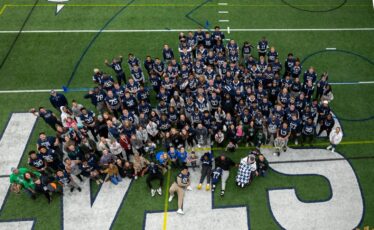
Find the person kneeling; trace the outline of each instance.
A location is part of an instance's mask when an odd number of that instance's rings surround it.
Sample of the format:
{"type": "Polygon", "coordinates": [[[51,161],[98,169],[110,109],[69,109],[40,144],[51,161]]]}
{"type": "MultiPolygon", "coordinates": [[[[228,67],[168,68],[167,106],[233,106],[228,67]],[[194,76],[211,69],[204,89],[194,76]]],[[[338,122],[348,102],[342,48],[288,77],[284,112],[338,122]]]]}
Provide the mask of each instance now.
{"type": "Polygon", "coordinates": [[[177,214],[179,214],[183,215],[184,213],[182,209],[183,204],[184,190],[186,189],[190,191],[193,189],[190,186],[190,174],[187,166],[184,166],[181,171],[178,175],[175,182],[172,184],[169,190],[170,195],[169,200],[170,203],[174,197],[174,193],[177,192],[178,198],[178,207],[177,214]]]}

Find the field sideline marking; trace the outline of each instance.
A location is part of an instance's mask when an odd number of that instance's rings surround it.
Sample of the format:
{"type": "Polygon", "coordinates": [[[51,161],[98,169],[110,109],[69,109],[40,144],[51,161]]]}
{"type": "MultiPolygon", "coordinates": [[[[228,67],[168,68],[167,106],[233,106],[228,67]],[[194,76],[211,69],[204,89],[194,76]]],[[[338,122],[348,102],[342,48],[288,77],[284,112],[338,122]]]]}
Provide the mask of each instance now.
{"type": "MultiPolygon", "coordinates": [[[[261,31],[268,32],[301,32],[324,31],[328,32],[347,31],[374,31],[373,27],[369,28],[252,28],[234,29],[230,29],[231,32],[263,32],[261,31]]],[[[188,29],[113,29],[103,30],[100,32],[107,33],[146,33],[169,32],[193,31],[196,29],[188,29]]],[[[24,30],[20,33],[96,33],[100,31],[96,29],[69,29],[67,30],[24,30]]],[[[19,33],[19,30],[0,30],[0,34],[8,34],[19,33]]],[[[227,32],[227,29],[223,29],[221,30],[227,32]]]]}

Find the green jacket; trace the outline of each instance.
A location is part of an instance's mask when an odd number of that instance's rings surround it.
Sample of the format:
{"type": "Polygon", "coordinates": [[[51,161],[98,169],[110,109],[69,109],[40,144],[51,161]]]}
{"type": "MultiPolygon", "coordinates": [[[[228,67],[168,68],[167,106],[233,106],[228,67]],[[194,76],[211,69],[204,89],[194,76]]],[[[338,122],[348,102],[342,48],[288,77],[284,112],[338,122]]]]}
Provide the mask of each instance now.
{"type": "Polygon", "coordinates": [[[27,168],[20,168],[17,170],[19,170],[18,174],[16,174],[12,173],[10,176],[10,183],[12,183],[23,184],[24,178],[24,174],[28,172],[30,172],[39,177],[40,177],[41,174],[39,172],[31,170],[27,168]]]}

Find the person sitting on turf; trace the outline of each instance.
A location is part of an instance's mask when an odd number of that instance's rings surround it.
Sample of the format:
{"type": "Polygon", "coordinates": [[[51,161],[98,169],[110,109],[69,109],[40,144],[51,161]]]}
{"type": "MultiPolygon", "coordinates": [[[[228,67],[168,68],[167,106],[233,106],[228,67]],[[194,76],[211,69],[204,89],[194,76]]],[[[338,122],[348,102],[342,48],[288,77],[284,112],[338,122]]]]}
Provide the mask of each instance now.
{"type": "Polygon", "coordinates": [[[263,154],[259,154],[258,156],[257,154],[256,161],[257,171],[256,175],[263,176],[263,178],[266,174],[269,168],[269,164],[267,160],[264,156],[263,154]]]}
{"type": "Polygon", "coordinates": [[[221,184],[222,188],[221,189],[221,196],[224,196],[225,192],[226,184],[226,182],[229,177],[229,171],[231,167],[235,166],[235,162],[234,162],[228,157],[227,157],[223,154],[218,157],[215,158],[215,165],[216,167],[220,167],[222,169],[221,184]]]}
{"type": "Polygon", "coordinates": [[[147,159],[137,154],[134,156],[134,160],[135,180],[139,177],[137,176],[143,177],[146,171],[147,171],[147,167],[150,163],[147,159]]]}
{"type": "Polygon", "coordinates": [[[160,195],[162,195],[162,190],[163,180],[164,178],[162,172],[163,168],[160,165],[153,162],[150,162],[150,163],[144,172],[144,173],[148,173],[146,180],[147,185],[151,191],[151,196],[154,197],[156,192],[160,195]],[[156,179],[160,180],[159,181],[159,188],[156,190],[157,189],[153,189],[151,182],[156,179]]]}
{"type": "Polygon", "coordinates": [[[76,187],[78,191],[81,192],[81,188],[80,187],[74,180],[71,176],[70,174],[69,174],[65,171],[60,170],[56,172],[56,181],[63,187],[65,187],[70,188],[70,192],[73,192],[76,187]]]}
{"type": "Polygon", "coordinates": [[[212,179],[211,178],[212,182],[212,190],[214,193],[217,184],[221,178],[223,170],[221,169],[223,168],[217,167],[212,171],[211,175],[212,179]]]}
{"type": "Polygon", "coordinates": [[[122,181],[122,179],[119,173],[118,167],[111,161],[106,169],[101,171],[102,173],[106,173],[107,175],[105,179],[105,181],[109,181],[110,180],[114,185],[118,185],[118,183],[122,181]]]}

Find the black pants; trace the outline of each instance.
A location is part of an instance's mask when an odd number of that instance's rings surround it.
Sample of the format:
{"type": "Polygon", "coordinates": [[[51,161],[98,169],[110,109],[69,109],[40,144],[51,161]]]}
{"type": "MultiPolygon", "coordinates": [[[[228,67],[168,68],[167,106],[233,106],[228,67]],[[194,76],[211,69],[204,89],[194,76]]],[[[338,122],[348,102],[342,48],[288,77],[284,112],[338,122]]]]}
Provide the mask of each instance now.
{"type": "Polygon", "coordinates": [[[312,145],[314,140],[314,135],[307,135],[303,134],[302,137],[302,145],[304,145],[307,141],[309,145],[312,145]]]}
{"type": "Polygon", "coordinates": [[[160,173],[155,174],[149,173],[147,177],[146,182],[149,188],[152,189],[152,186],[151,181],[156,180],[154,179],[158,179],[160,182],[159,184],[161,188],[163,183],[163,179],[164,179],[162,174],[160,173]]]}
{"type": "Polygon", "coordinates": [[[207,178],[207,183],[209,184],[211,179],[211,175],[212,167],[209,165],[202,165],[201,175],[200,180],[200,184],[203,183],[203,182],[205,178],[206,176],[207,178]]]}
{"type": "Polygon", "coordinates": [[[120,72],[122,73],[118,73],[116,76],[118,84],[121,85],[122,83],[122,79],[125,85],[126,83],[126,77],[124,72],[120,72]]]}
{"type": "Polygon", "coordinates": [[[324,125],[322,125],[317,135],[318,136],[320,136],[323,131],[326,130],[327,134],[327,136],[329,136],[332,129],[332,127],[327,127],[324,125]]]}

